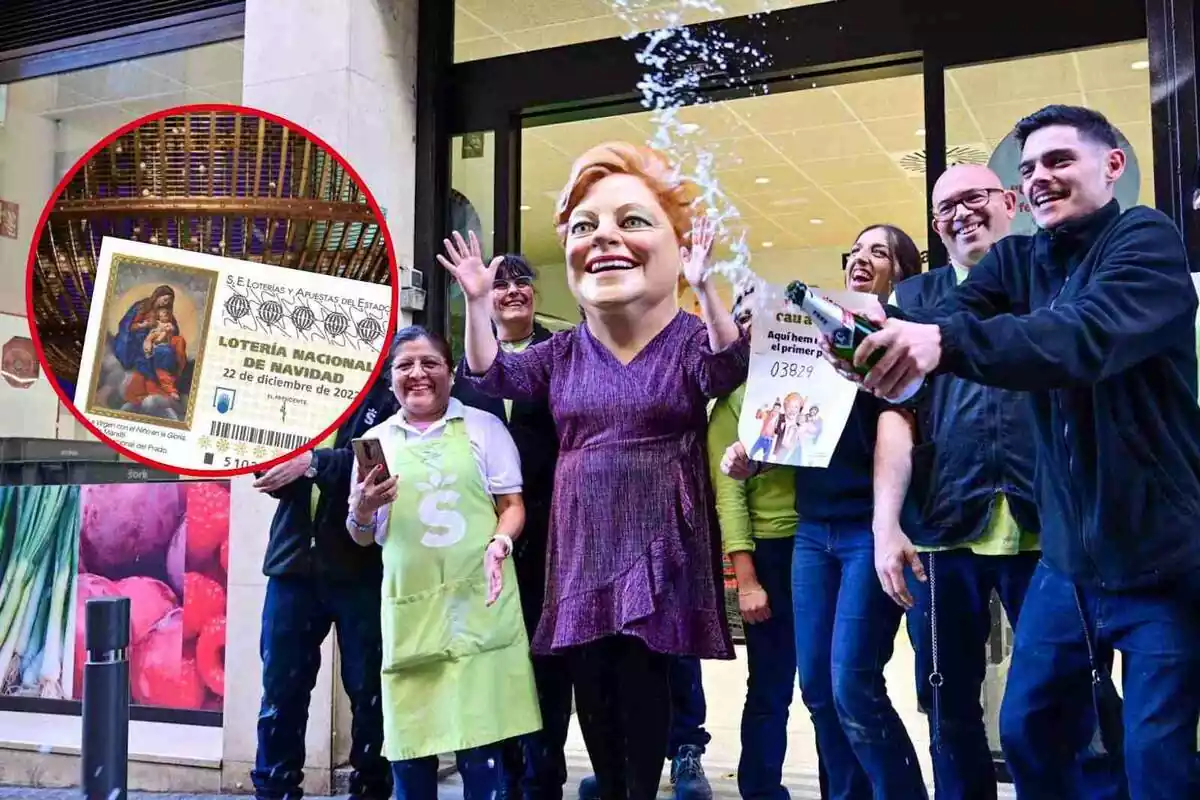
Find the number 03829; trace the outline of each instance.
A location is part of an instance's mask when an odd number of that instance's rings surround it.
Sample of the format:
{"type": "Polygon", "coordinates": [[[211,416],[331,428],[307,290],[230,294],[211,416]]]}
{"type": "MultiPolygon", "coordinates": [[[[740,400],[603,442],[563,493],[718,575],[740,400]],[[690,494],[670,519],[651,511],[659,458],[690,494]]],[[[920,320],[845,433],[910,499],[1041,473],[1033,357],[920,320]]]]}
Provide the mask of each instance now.
{"type": "Polygon", "coordinates": [[[778,361],[772,363],[769,375],[773,378],[804,379],[811,378],[814,370],[814,366],[810,364],[802,364],[794,362],[778,361]]]}

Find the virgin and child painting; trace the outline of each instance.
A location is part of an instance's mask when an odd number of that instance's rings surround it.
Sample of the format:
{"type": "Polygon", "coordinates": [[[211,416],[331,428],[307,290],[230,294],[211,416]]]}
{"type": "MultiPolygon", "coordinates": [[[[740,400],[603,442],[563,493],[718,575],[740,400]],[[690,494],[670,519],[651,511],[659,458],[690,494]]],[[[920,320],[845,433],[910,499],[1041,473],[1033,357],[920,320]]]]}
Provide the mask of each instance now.
{"type": "Polygon", "coordinates": [[[192,390],[199,373],[218,276],[216,272],[117,255],[112,259],[110,286],[102,312],[105,320],[97,361],[96,379],[89,397],[88,412],[160,424],[176,428],[189,428],[192,414],[192,390]]]}

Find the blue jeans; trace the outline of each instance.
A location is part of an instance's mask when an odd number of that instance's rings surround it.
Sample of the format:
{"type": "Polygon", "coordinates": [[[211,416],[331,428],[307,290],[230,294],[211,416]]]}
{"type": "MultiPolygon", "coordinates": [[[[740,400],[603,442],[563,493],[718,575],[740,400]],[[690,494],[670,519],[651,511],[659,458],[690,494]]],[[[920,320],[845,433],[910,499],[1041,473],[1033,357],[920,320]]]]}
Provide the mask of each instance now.
{"type": "Polygon", "coordinates": [[[669,676],[671,691],[671,724],[667,758],[674,759],[681,747],[690,746],[699,748],[704,751],[712,737],[704,728],[706,717],[706,701],[702,681],[700,659],[689,656],[671,657],[669,676]]]}
{"type": "Polygon", "coordinates": [[[391,795],[391,779],[387,762],[382,758],[383,722],[380,702],[381,644],[380,617],[381,583],[374,579],[351,583],[332,583],[320,578],[272,577],[268,581],[263,609],[260,651],[263,667],[263,694],[257,726],[258,742],[255,767],[251,774],[257,797],[266,800],[297,800],[304,795],[301,787],[305,757],[305,737],[311,693],[320,667],[320,647],[332,628],[336,626],[343,685],[351,702],[352,714],[350,762],[354,770],[351,779],[351,793],[380,800],[391,795]]]}
{"type": "Polygon", "coordinates": [[[737,777],[740,796],[746,800],[786,800],[791,796],[781,781],[787,745],[787,724],[796,681],[796,644],[792,605],[792,562],[794,541],[789,537],[780,539],[756,539],[753,560],[759,583],[766,592],[771,615],[767,621],[745,625],[744,632],[748,667],[747,694],[741,720],[741,749],[737,777]]]}
{"type": "Polygon", "coordinates": [[[882,592],[873,564],[873,537],[869,521],[846,523],[799,522],[792,565],[792,590],[798,667],[802,698],[811,715],[831,800],[928,798],[914,747],[887,694],[882,668],[891,658],[903,611],[882,592]]]}
{"type": "MultiPolygon", "coordinates": [[[[455,752],[457,769],[462,781],[464,800],[492,800],[499,786],[502,747],[499,743],[455,752]]],[[[425,757],[390,763],[395,787],[395,800],[438,800],[438,756],[425,757]]]]}
{"type": "MultiPolygon", "coordinates": [[[[917,695],[921,707],[926,710],[930,729],[930,746],[937,796],[995,800],[998,791],[992,753],[987,738],[980,697],[987,670],[987,646],[991,633],[991,594],[995,591],[1013,628],[1017,627],[1029,586],[1040,559],[1038,551],[1006,556],[982,556],[965,549],[921,555],[930,582],[921,583],[908,571],[907,583],[916,604],[907,616],[909,634],[915,650],[917,695]],[[931,588],[935,586],[938,630],[938,670],[943,681],[936,693],[929,680],[934,671],[932,643],[931,588]]],[[[1119,763],[1110,768],[1111,759],[1092,756],[1085,751],[1080,757],[1084,759],[1085,791],[1079,797],[1094,800],[1114,800],[1125,796],[1119,763]]],[[[1111,667],[1111,652],[1105,664],[1111,667]]]]}
{"type": "MultiPolygon", "coordinates": [[[[1196,756],[1197,730],[1200,718],[1200,610],[1181,585],[1118,593],[1087,587],[1079,588],[1084,615],[1094,647],[1113,648],[1123,653],[1124,763],[1130,796],[1135,800],[1200,797],[1200,765],[1196,756]]],[[[1017,632],[1000,722],[1002,745],[1018,794],[1025,800],[1080,797],[1082,772],[1077,754],[1087,746],[1095,731],[1088,651],[1073,584],[1068,577],[1042,562],[1034,575],[1017,632]]]]}

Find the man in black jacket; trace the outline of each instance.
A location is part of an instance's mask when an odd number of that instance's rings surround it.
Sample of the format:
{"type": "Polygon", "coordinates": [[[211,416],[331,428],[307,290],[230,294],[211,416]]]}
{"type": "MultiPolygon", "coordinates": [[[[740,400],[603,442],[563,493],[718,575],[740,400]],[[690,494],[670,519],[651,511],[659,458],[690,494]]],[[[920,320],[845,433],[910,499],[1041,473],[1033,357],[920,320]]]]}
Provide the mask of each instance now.
{"type": "Polygon", "coordinates": [[[999,241],[962,284],[935,308],[899,312],[855,352],[856,364],[879,357],[863,385],[888,398],[914,380],[940,370],[985,385],[1032,392],[1037,445],[1034,485],[1042,522],[1043,561],[1034,575],[1018,629],[1001,720],[1001,738],[1018,793],[1024,798],[1080,797],[1076,756],[1093,732],[1089,704],[1098,707],[1103,729],[1109,705],[1103,671],[1091,653],[1110,645],[1123,653],[1126,775],[1133,798],[1200,797],[1196,742],[1200,713],[1200,534],[1200,408],[1197,404],[1196,298],[1180,233],[1165,215],[1141,206],[1121,212],[1112,192],[1126,165],[1115,131],[1103,116],[1088,109],[1052,105],[1018,123],[1023,187],[1041,232],[999,241]]]}
{"type": "MultiPolygon", "coordinates": [[[[513,556],[527,632],[531,639],[540,620],[545,592],[546,553],[554,475],[558,454],[558,438],[548,404],[494,399],[478,393],[464,380],[456,380],[451,394],[463,403],[491,413],[505,422],[517,446],[521,460],[526,518],[522,534],[515,544],[513,556]]],[[[534,656],[533,665],[544,729],[520,742],[510,742],[506,748],[501,796],[561,800],[567,773],[564,750],[571,716],[571,685],[561,656],[534,656]]],[[[493,318],[501,348],[516,353],[551,337],[551,332],[535,322],[534,272],[522,256],[503,255],[492,290],[493,318]]],[[[465,358],[458,365],[459,378],[466,367],[465,358]]]]}
{"type": "MultiPolygon", "coordinates": [[[[997,594],[1011,624],[1016,627],[1040,556],[1040,522],[1033,486],[1036,446],[1029,394],[976,384],[948,374],[930,378],[930,389],[914,413],[892,407],[880,416],[876,441],[874,526],[876,569],[885,592],[908,611],[908,630],[915,650],[917,695],[929,718],[931,755],[937,796],[995,800],[998,788],[980,698],[988,667],[988,642],[992,634],[992,594],[997,594]],[[922,517],[916,524],[901,525],[906,494],[922,517]]],[[[937,306],[1010,230],[1018,199],[987,166],[965,164],[951,167],[939,178],[933,190],[934,228],[946,247],[952,263],[898,283],[891,303],[903,311],[937,306]]],[[[1093,799],[1122,797],[1112,761],[1083,753],[1086,796],[1093,799]]]]}
{"type": "Polygon", "coordinates": [[[336,626],[342,682],[351,702],[351,797],[357,800],[385,800],[391,796],[391,767],[381,755],[383,734],[380,696],[381,638],[380,621],[382,565],[380,548],[358,546],[345,531],[353,456],[350,441],[398,410],[385,369],[350,419],[323,445],[259,476],[254,486],[280,501],[272,522],[263,568],[268,581],[262,616],[263,695],[258,723],[258,748],[252,778],[258,800],[300,800],[305,756],[304,740],[310,700],[320,665],[320,647],[332,628],[336,626]]]}

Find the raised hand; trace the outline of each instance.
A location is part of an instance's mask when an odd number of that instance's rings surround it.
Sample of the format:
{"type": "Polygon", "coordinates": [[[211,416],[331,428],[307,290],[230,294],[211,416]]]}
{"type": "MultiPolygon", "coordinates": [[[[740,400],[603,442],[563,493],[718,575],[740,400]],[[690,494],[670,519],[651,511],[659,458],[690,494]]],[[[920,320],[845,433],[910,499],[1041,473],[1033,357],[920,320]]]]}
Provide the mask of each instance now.
{"type": "Polygon", "coordinates": [[[477,300],[487,297],[492,287],[498,266],[503,260],[502,256],[494,257],[488,265],[484,265],[480,243],[472,230],[468,233],[469,241],[465,240],[456,230],[451,237],[444,240],[447,256],[439,254],[436,259],[456,279],[468,300],[477,300]]]}
{"type": "Polygon", "coordinates": [[[715,234],[715,225],[707,216],[701,215],[696,218],[691,235],[691,248],[683,247],[680,252],[685,280],[694,289],[702,288],[708,281],[711,257],[715,234]]]}

